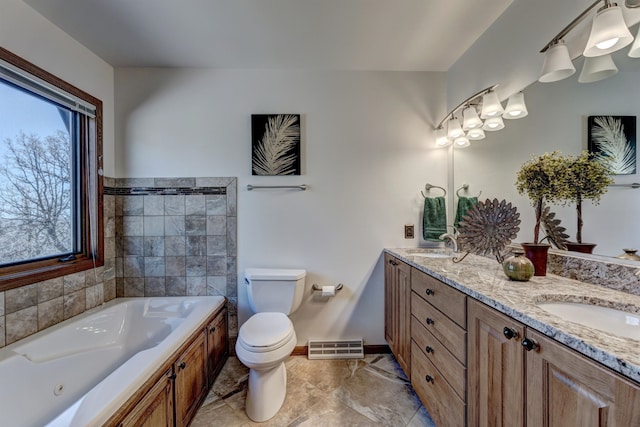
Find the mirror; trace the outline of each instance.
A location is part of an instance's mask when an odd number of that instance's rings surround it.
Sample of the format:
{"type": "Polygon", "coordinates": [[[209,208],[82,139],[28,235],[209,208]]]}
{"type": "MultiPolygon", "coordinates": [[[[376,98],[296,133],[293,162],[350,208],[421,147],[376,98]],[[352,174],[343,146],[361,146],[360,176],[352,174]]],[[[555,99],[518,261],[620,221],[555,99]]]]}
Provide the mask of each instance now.
{"type": "MultiPolygon", "coordinates": [[[[562,81],[551,83],[534,83],[523,91],[529,114],[526,118],[515,120],[505,120],[505,128],[497,132],[486,132],[487,136],[484,140],[473,141],[468,148],[454,149],[453,157],[454,173],[454,193],[465,184],[469,186],[467,192],[461,190],[460,195],[476,196],[482,190],[480,200],[497,198],[507,200],[517,206],[521,221],[519,234],[515,242],[532,242],[535,219],[534,210],[526,196],[519,195],[515,187],[516,175],[523,163],[533,156],[558,150],[565,154],[576,155],[587,148],[587,117],[597,115],[640,116],[640,61],[626,58],[626,48],[614,58],[621,71],[616,75],[602,81],[591,83],[578,83],[578,76],[582,67],[582,57],[574,61],[577,70],[574,75],[562,81]]],[[[593,254],[609,256],[617,256],[623,253],[623,248],[640,249],[640,189],[617,185],[610,187],[597,206],[586,200],[583,204],[583,242],[597,243],[593,254]]],[[[577,218],[575,206],[565,206],[551,205],[551,209],[561,221],[570,237],[569,241],[575,241],[577,218]]],[[[640,181],[640,163],[636,148],[637,174],[612,176],[616,184],[629,184],[640,181]]],[[[454,209],[457,204],[457,198],[454,194],[454,209]]]]}

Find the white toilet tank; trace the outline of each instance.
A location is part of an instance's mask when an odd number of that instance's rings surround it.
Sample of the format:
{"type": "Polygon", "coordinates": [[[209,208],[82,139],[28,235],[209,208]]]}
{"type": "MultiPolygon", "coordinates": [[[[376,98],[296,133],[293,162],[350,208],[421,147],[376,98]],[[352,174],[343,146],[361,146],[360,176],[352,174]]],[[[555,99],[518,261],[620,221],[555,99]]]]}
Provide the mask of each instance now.
{"type": "Polygon", "coordinates": [[[245,270],[245,282],[247,286],[247,292],[250,306],[254,313],[267,312],[278,312],[289,315],[295,311],[300,306],[304,290],[304,284],[306,271],[301,269],[279,269],[249,268],[245,270]]]}

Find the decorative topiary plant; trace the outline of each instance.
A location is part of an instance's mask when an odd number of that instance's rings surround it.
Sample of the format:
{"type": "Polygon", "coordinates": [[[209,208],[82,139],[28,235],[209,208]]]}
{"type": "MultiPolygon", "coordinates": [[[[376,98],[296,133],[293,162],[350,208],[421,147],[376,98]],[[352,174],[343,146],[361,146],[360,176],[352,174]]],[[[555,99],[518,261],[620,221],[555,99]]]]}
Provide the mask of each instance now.
{"type": "Polygon", "coordinates": [[[550,203],[559,202],[567,199],[570,194],[570,189],[568,188],[570,184],[569,171],[567,167],[567,158],[562,156],[559,151],[555,151],[538,156],[535,156],[530,160],[523,164],[520,170],[517,174],[516,183],[516,188],[520,194],[528,196],[535,211],[536,222],[534,228],[534,244],[539,244],[540,226],[545,201],[550,203]]]}
{"type": "Polygon", "coordinates": [[[576,204],[577,222],[576,241],[582,244],[582,229],[583,225],[582,212],[582,202],[586,200],[591,200],[594,204],[598,204],[600,199],[608,190],[608,186],[614,182],[611,176],[611,171],[606,163],[595,159],[589,152],[585,150],[580,155],[575,157],[571,156],[566,157],[568,174],[562,175],[567,181],[563,187],[562,193],[558,195],[564,205],[571,203],[576,204]]]}

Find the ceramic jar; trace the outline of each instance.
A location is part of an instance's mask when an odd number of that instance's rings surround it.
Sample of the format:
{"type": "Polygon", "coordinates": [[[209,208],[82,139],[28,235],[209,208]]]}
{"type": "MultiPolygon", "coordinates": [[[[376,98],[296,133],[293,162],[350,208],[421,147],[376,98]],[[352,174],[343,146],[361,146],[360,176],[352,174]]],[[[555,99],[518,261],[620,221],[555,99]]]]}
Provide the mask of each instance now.
{"type": "Polygon", "coordinates": [[[524,255],[524,251],[514,251],[513,256],[509,257],[503,261],[503,269],[508,278],[515,281],[528,281],[534,274],[534,264],[524,255]]]}

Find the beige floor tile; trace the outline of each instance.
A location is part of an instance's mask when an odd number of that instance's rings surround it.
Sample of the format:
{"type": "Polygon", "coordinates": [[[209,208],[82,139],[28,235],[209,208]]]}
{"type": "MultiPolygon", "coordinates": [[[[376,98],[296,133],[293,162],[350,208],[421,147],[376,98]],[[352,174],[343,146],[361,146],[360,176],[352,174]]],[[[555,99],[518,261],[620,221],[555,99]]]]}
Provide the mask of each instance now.
{"type": "Polygon", "coordinates": [[[290,357],[286,362],[287,372],[287,396],[281,409],[273,418],[263,423],[253,423],[245,413],[246,390],[248,382],[248,370],[235,358],[229,358],[192,425],[196,427],[215,426],[227,427],[246,426],[277,427],[341,427],[345,426],[434,427],[430,419],[393,356],[389,354],[378,355],[369,355],[362,359],[334,360],[309,360],[303,356],[290,357]]]}

